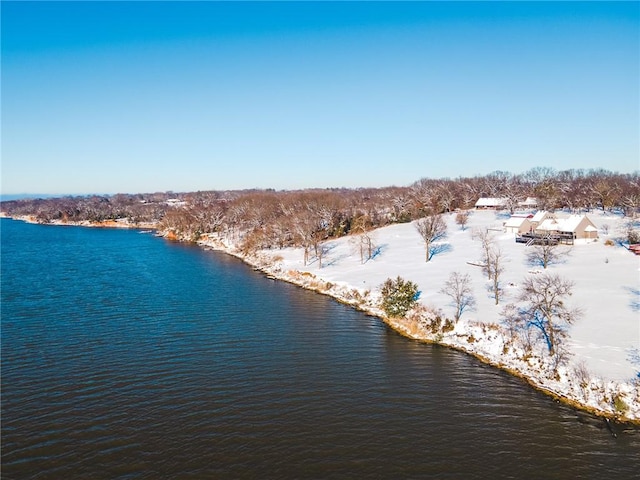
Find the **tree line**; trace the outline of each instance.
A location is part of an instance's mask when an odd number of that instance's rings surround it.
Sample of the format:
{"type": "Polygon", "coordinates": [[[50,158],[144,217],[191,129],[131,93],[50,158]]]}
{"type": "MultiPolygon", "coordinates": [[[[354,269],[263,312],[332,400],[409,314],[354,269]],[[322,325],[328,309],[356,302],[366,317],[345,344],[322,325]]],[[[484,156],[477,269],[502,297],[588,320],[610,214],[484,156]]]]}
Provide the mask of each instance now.
{"type": "MultiPolygon", "coordinates": [[[[155,223],[158,228],[183,240],[198,240],[203,234],[218,233],[247,250],[293,246],[303,247],[307,259],[311,254],[321,258],[323,240],[350,234],[361,234],[364,255],[372,256],[371,242],[367,243],[367,232],[387,224],[412,221],[447,212],[472,208],[479,197],[499,197],[507,199],[507,207],[513,212],[526,197],[536,197],[540,209],[568,208],[572,210],[619,209],[625,215],[634,215],[640,208],[640,172],[621,174],[601,169],[556,171],[550,168],[538,167],[521,174],[498,171],[482,176],[439,179],[424,178],[406,187],[315,189],[291,191],[259,190],[227,191],[204,191],[184,193],[119,194],[110,196],[97,195],[10,201],[1,203],[0,210],[11,216],[32,215],[40,222],[65,221],[74,222],[125,219],[133,225],[140,223],[155,223]]],[[[438,226],[422,221],[423,238],[429,239],[438,226]]]]}

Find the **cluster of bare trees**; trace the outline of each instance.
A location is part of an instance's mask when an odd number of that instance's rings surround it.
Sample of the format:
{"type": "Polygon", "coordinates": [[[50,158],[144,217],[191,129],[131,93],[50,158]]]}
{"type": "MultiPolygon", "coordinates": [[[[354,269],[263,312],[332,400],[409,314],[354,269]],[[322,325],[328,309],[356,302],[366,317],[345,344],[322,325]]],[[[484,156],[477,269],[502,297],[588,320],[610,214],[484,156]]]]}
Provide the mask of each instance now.
{"type": "Polygon", "coordinates": [[[374,236],[372,232],[374,227],[369,219],[366,215],[362,215],[355,218],[351,223],[351,234],[354,235],[356,245],[359,252],[361,264],[363,264],[367,261],[373,258],[374,254],[378,247],[374,244],[374,236]]]}
{"type": "MultiPolygon", "coordinates": [[[[441,213],[462,209],[456,217],[456,222],[464,229],[468,219],[463,209],[473,207],[478,197],[506,197],[511,209],[528,196],[536,196],[541,208],[619,208],[628,214],[636,214],[640,208],[640,173],[620,174],[602,170],[572,170],[559,172],[546,168],[535,168],[521,175],[498,171],[485,176],[463,177],[456,179],[422,179],[407,187],[390,187],[374,189],[325,189],[294,191],[261,190],[177,193],[172,192],[129,195],[70,197],[2,202],[0,209],[10,215],[35,215],[43,224],[55,220],[82,221],[99,221],[124,218],[132,223],[155,222],[163,229],[185,239],[196,239],[203,234],[216,232],[240,243],[245,250],[289,246],[302,246],[305,252],[305,263],[313,256],[320,259],[324,253],[322,242],[327,239],[352,234],[359,235],[361,260],[365,262],[375,254],[376,248],[371,230],[390,223],[418,220],[416,227],[425,242],[425,257],[428,262],[438,250],[434,248],[447,232],[441,213]]],[[[486,249],[487,274],[493,282],[496,301],[500,298],[499,276],[503,259],[501,253],[494,249],[486,249]]]]}
{"type": "Polygon", "coordinates": [[[29,215],[34,216],[40,223],[48,223],[55,220],[60,220],[74,222],[86,221],[99,222],[107,220],[128,219],[131,223],[156,222],[163,218],[170,206],[164,202],[171,197],[167,192],[159,194],[141,194],[131,195],[121,194],[110,196],[91,195],[87,196],[69,196],[57,198],[14,200],[0,203],[0,210],[12,216],[29,215]]]}
{"type": "Polygon", "coordinates": [[[617,207],[623,209],[629,214],[640,209],[640,173],[619,174],[602,169],[589,170],[573,169],[559,172],[550,168],[538,167],[521,174],[514,174],[502,171],[496,171],[484,176],[466,177],[455,179],[421,179],[410,187],[411,193],[416,200],[418,208],[443,212],[471,208],[480,197],[499,197],[507,199],[507,207],[513,212],[520,201],[530,196],[536,198],[541,209],[550,210],[558,208],[583,209],[611,209],[617,207]]]}
{"type": "MultiPolygon", "coordinates": [[[[568,354],[564,344],[567,337],[566,327],[581,318],[582,312],[579,308],[571,308],[567,303],[567,299],[572,295],[573,283],[556,274],[543,273],[539,275],[530,275],[523,280],[517,300],[517,304],[512,303],[505,306],[502,312],[502,316],[511,341],[521,342],[529,353],[537,339],[544,343],[549,355],[554,361],[554,368],[566,361],[568,354]]],[[[454,318],[456,324],[466,310],[474,310],[476,302],[471,285],[470,275],[452,272],[440,291],[451,299],[450,305],[454,307],[454,318]]]]}

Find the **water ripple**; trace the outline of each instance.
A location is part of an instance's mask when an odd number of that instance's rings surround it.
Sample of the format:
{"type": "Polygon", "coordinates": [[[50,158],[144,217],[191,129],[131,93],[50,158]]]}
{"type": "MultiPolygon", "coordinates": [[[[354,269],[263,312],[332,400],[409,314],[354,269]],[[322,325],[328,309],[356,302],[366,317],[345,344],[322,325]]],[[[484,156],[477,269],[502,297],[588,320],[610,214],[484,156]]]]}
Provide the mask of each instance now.
{"type": "Polygon", "coordinates": [[[380,322],[321,296],[264,278],[235,259],[130,232],[40,227],[2,221],[2,476],[7,479],[58,478],[428,478],[634,478],[640,470],[640,436],[633,430],[612,437],[601,421],[556,404],[519,381],[459,353],[409,341],[386,329],[380,322]]]}

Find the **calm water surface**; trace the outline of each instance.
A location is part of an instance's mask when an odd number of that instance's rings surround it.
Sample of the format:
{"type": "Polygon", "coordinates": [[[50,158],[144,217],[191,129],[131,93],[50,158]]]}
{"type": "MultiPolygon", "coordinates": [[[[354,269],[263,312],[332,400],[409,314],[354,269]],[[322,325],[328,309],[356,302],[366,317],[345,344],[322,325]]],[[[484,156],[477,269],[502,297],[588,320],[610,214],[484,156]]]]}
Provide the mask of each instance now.
{"type": "Polygon", "coordinates": [[[164,241],[147,234],[129,231],[37,226],[2,219],[2,479],[265,478],[603,478],[628,479],[640,476],[640,431],[614,426],[616,438],[604,426],[602,421],[561,406],[512,378],[460,353],[407,340],[372,318],[314,293],[265,278],[234,258],[164,241]]]}

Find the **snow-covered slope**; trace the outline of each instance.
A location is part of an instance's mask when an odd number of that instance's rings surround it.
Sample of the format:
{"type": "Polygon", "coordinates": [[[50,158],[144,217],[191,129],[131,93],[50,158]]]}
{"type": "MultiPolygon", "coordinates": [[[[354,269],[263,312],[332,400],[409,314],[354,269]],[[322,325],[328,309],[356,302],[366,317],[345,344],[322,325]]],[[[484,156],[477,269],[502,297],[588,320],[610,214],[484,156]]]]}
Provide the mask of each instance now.
{"type": "MultiPolygon", "coordinates": [[[[605,240],[620,235],[626,220],[617,216],[590,212],[589,217],[601,231],[598,241],[578,241],[562,263],[549,266],[547,270],[574,282],[573,294],[569,299],[570,305],[582,309],[582,316],[569,330],[569,338],[566,344],[571,355],[567,363],[560,369],[560,378],[550,379],[544,344],[536,346],[539,359],[523,359],[523,352],[512,345],[509,354],[504,352],[505,334],[498,328],[503,322],[501,313],[505,305],[515,302],[523,279],[528,275],[538,275],[544,270],[539,266],[532,266],[525,259],[526,245],[515,242],[514,235],[503,233],[502,225],[508,217],[492,211],[472,211],[465,231],[456,224],[454,214],[446,215],[448,235],[440,244],[440,251],[429,262],[425,262],[425,246],[413,223],[392,225],[370,232],[377,249],[375,257],[361,264],[360,251],[353,237],[346,237],[326,242],[322,265],[314,257],[305,267],[302,248],[264,251],[252,261],[267,271],[280,277],[303,285],[311,277],[314,285],[330,281],[327,293],[342,299],[355,289],[366,296],[365,306],[374,313],[379,287],[387,278],[399,276],[417,283],[421,292],[420,303],[450,319],[455,315],[449,297],[439,292],[452,271],[470,275],[477,305],[474,311],[465,311],[454,331],[441,338],[442,342],[477,354],[493,363],[519,372],[544,389],[598,410],[615,414],[626,413],[627,418],[640,419],[640,394],[636,375],[640,369],[636,359],[640,345],[640,258],[619,245],[607,246],[605,240]],[[486,275],[477,264],[482,259],[481,244],[471,233],[478,229],[490,231],[507,261],[501,278],[505,294],[496,306],[486,275]],[[618,396],[625,401],[622,410],[615,400],[618,396]],[[577,371],[590,373],[588,382],[577,371]]],[[[412,336],[420,338],[420,333],[413,331],[412,336]]]]}

